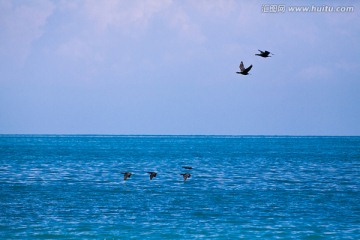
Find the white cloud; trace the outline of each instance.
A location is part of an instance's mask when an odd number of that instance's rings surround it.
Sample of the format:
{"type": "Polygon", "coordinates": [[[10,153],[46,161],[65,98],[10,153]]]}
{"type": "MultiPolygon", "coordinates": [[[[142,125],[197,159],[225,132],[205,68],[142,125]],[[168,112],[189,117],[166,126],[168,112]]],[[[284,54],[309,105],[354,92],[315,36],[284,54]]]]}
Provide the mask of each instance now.
{"type": "Polygon", "coordinates": [[[91,50],[87,43],[82,40],[78,38],[73,38],[59,46],[58,53],[63,56],[72,58],[77,59],[83,58],[85,56],[89,56],[91,52],[91,50]]]}
{"type": "MultiPolygon", "coordinates": [[[[127,36],[132,35],[136,32],[140,34],[147,29],[156,18],[163,20],[164,26],[168,25],[177,31],[182,36],[200,43],[205,39],[199,27],[189,13],[184,10],[184,6],[189,7],[193,7],[194,5],[184,2],[178,2],[170,0],[156,0],[158,1],[148,0],[125,1],[109,0],[100,2],[95,0],[86,0],[84,6],[84,13],[89,20],[93,23],[100,32],[110,29],[119,29],[125,32],[127,36]]],[[[197,10],[199,10],[199,4],[197,4],[197,10]]],[[[214,4],[210,5],[214,7],[214,4]]]]}
{"type": "Polygon", "coordinates": [[[201,43],[205,40],[205,36],[202,33],[200,28],[191,18],[180,6],[173,11],[168,14],[168,17],[170,25],[179,32],[181,36],[185,37],[186,39],[190,39],[196,42],[201,43]]]}
{"type": "Polygon", "coordinates": [[[54,9],[53,5],[50,1],[44,0],[18,2],[7,0],[2,0],[0,3],[0,38],[2,43],[0,46],[0,54],[5,56],[8,58],[21,62],[25,60],[31,49],[31,45],[34,41],[42,36],[43,32],[43,28],[48,18],[52,13],[54,9]]]}
{"type": "MultiPolygon", "coordinates": [[[[162,27],[166,35],[174,34],[180,36],[179,41],[188,40],[191,42],[202,43],[205,39],[197,22],[184,9],[192,5],[185,2],[174,2],[171,0],[160,0],[156,1],[148,0],[123,1],[113,0],[100,1],[92,0],[85,0],[80,4],[69,4],[66,2],[61,2],[57,4],[58,8],[65,12],[71,12],[72,15],[76,15],[78,21],[74,24],[78,24],[75,31],[68,38],[64,38],[63,42],[58,45],[56,52],[63,57],[68,57],[72,59],[82,59],[87,60],[94,59],[94,56],[99,59],[104,59],[106,54],[110,51],[109,49],[117,48],[130,39],[140,42],[149,37],[149,29],[154,26],[162,27]],[[119,46],[111,46],[115,43],[113,39],[120,39],[116,42],[119,46]]],[[[68,36],[65,32],[62,36],[68,36]]],[[[64,24],[72,24],[67,22],[64,24]]]]}
{"type": "Polygon", "coordinates": [[[198,0],[196,1],[190,1],[191,5],[195,7],[197,11],[202,13],[202,14],[214,16],[226,16],[231,12],[236,10],[236,2],[233,0],[198,0]]]}
{"type": "Polygon", "coordinates": [[[126,1],[110,0],[102,1],[90,0],[86,0],[84,4],[84,9],[85,13],[89,18],[98,28],[102,30],[106,30],[112,27],[143,27],[147,26],[152,18],[159,12],[165,9],[171,4],[171,0],[161,0],[153,1],[149,0],[141,1],[126,1]]]}

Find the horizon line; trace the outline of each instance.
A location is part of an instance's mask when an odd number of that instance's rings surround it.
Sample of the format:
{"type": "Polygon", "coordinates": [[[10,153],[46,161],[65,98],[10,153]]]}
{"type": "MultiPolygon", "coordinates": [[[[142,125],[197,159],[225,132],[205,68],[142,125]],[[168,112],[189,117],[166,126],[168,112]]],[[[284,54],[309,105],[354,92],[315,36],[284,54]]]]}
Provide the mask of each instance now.
{"type": "Polygon", "coordinates": [[[196,137],[206,136],[211,137],[211,136],[218,137],[360,137],[360,135],[326,135],[304,134],[293,134],[295,135],[287,134],[101,134],[85,133],[87,134],[81,133],[25,133],[0,133],[0,137],[7,136],[107,136],[130,137],[147,137],[166,136],[170,137],[173,136],[196,137]]]}

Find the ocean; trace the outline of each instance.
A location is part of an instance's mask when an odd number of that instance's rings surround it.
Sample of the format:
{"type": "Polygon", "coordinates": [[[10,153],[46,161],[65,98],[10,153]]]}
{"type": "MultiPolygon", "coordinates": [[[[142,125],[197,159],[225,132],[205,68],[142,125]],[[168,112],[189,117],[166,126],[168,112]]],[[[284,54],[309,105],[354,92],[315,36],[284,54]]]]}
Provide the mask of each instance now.
{"type": "Polygon", "coordinates": [[[227,136],[149,136],[73,135],[0,135],[0,239],[360,239],[360,137],[227,136]],[[124,182],[123,172],[132,172],[132,176],[124,182]],[[150,181],[149,171],[157,171],[157,176],[150,181]],[[185,181],[181,173],[190,173],[191,177],[185,181]],[[189,165],[194,169],[183,169],[189,165]]]}

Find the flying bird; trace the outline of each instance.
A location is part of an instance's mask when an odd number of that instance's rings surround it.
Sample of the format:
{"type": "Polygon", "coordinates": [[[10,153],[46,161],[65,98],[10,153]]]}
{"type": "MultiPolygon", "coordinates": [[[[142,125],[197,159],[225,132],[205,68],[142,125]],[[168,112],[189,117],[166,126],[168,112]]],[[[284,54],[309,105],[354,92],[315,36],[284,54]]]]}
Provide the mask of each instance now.
{"type": "Polygon", "coordinates": [[[126,172],[121,174],[125,175],[124,176],[124,181],[125,181],[129,178],[131,177],[132,173],[130,172],[126,172]]]}
{"type": "Polygon", "coordinates": [[[183,176],[184,180],[185,181],[192,176],[190,175],[192,174],[186,173],[184,174],[180,174],[183,176]]]}
{"type": "Polygon", "coordinates": [[[151,180],[158,175],[157,174],[156,172],[148,172],[146,173],[150,174],[150,180],[151,180]]]}
{"type": "Polygon", "coordinates": [[[191,166],[183,166],[182,168],[186,169],[190,169],[188,170],[193,169],[191,166]]]}
{"type": "Polygon", "coordinates": [[[270,57],[271,57],[270,54],[273,55],[275,54],[273,54],[268,51],[264,51],[258,50],[260,53],[254,55],[260,56],[265,58],[270,57]]]}
{"type": "Polygon", "coordinates": [[[241,61],[239,68],[240,68],[240,72],[236,72],[236,73],[244,75],[248,75],[248,72],[251,70],[252,66],[251,64],[248,68],[245,68],[243,62],[241,61]]]}

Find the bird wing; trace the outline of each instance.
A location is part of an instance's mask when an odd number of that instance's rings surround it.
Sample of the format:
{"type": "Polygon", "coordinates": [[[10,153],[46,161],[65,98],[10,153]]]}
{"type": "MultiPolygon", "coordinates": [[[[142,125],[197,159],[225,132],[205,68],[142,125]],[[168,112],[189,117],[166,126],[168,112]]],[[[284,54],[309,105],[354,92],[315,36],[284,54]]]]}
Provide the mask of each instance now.
{"type": "Polygon", "coordinates": [[[156,178],[157,173],[155,172],[151,172],[150,175],[150,180],[152,180],[155,176],[156,178]]]}
{"type": "Polygon", "coordinates": [[[243,62],[241,61],[239,68],[240,68],[241,72],[243,72],[245,70],[243,62]]]}
{"type": "Polygon", "coordinates": [[[251,64],[250,66],[242,71],[242,72],[246,74],[247,73],[251,70],[252,66],[251,64]]]}

